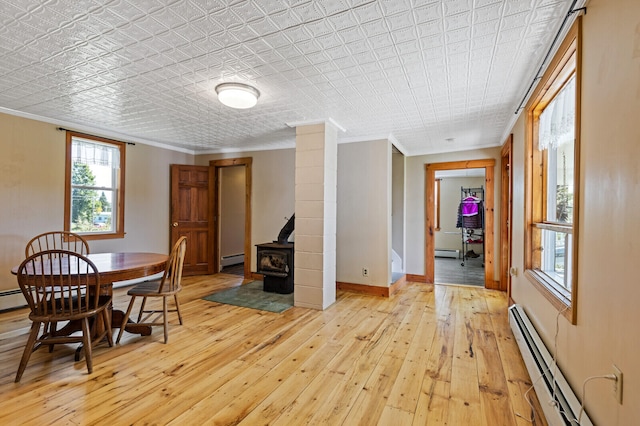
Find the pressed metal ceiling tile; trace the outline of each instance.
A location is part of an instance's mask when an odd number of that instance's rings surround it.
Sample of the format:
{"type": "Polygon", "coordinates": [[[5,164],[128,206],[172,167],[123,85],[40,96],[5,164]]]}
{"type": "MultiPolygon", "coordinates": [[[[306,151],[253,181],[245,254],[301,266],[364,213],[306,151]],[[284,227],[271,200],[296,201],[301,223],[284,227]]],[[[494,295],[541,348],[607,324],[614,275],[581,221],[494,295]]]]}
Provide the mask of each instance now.
{"type": "Polygon", "coordinates": [[[286,10],[269,15],[270,19],[276,24],[277,28],[281,30],[295,26],[303,23],[303,19],[291,9],[284,9],[286,10]]]}
{"type": "Polygon", "coordinates": [[[444,31],[450,31],[457,30],[471,25],[471,18],[472,14],[468,11],[466,11],[453,15],[447,16],[444,21],[444,31]]]}
{"type": "Polygon", "coordinates": [[[326,20],[330,24],[334,30],[339,31],[347,28],[351,28],[358,25],[355,15],[349,10],[346,11],[329,15],[326,20]]]}
{"type": "Polygon", "coordinates": [[[430,21],[420,25],[417,28],[419,37],[426,37],[437,36],[442,34],[444,30],[444,25],[442,20],[439,19],[437,20],[430,21]]]}
{"type": "Polygon", "coordinates": [[[324,18],[325,16],[324,8],[322,8],[319,2],[307,2],[293,8],[296,13],[302,20],[302,22],[310,22],[324,18]]]}
{"type": "Polygon", "coordinates": [[[324,12],[326,16],[337,14],[344,11],[349,9],[349,3],[345,0],[323,0],[322,2],[318,2],[319,7],[321,7],[324,12]]]}
{"type": "Polygon", "coordinates": [[[510,15],[519,13],[523,12],[527,12],[533,9],[536,0],[511,0],[506,2],[505,3],[505,15],[510,15]]]}
{"type": "Polygon", "coordinates": [[[474,11],[474,23],[481,23],[498,19],[502,16],[503,10],[503,3],[495,3],[481,8],[476,8],[474,11]]]}
{"type": "Polygon", "coordinates": [[[353,9],[353,11],[359,23],[363,24],[364,23],[380,19],[383,16],[377,2],[371,2],[361,6],[357,8],[353,9]]]}
{"type": "Polygon", "coordinates": [[[412,11],[408,10],[391,16],[388,16],[384,19],[388,26],[392,31],[406,28],[415,26],[414,17],[412,11]]]}
{"type": "Polygon", "coordinates": [[[456,15],[471,10],[473,1],[471,0],[448,0],[443,2],[444,10],[444,15],[447,16],[456,15]]]}
{"type": "Polygon", "coordinates": [[[403,29],[394,31],[391,33],[395,43],[398,44],[414,40],[417,40],[418,36],[414,28],[405,28],[403,29]]]}
{"type": "Polygon", "coordinates": [[[370,21],[361,25],[361,29],[363,33],[364,33],[366,37],[373,37],[382,34],[386,34],[389,32],[389,28],[384,19],[377,19],[379,20],[370,21]]]}
{"type": "Polygon", "coordinates": [[[472,28],[473,31],[474,39],[484,38],[485,36],[492,35],[494,36],[493,38],[495,39],[495,34],[499,31],[500,27],[500,20],[496,19],[496,20],[479,23],[474,24],[472,28]]]}

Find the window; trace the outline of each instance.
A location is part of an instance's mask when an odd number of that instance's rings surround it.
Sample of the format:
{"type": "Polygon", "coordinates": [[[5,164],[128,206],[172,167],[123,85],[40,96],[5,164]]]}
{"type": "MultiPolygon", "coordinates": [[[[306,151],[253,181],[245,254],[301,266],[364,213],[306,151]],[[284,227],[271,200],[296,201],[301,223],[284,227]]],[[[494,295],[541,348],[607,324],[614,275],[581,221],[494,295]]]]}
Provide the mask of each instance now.
{"type": "Polygon", "coordinates": [[[119,238],[124,237],[124,189],[125,147],[124,143],[68,131],[67,133],[65,207],[65,230],[81,234],[88,239],[119,238]]]}
{"type": "Polygon", "coordinates": [[[577,289],[576,264],[577,228],[579,189],[578,161],[579,157],[580,91],[580,18],[578,18],[541,79],[527,106],[526,136],[527,140],[527,176],[526,185],[527,197],[526,260],[527,276],[557,308],[574,323],[576,318],[575,296],[577,289]]]}

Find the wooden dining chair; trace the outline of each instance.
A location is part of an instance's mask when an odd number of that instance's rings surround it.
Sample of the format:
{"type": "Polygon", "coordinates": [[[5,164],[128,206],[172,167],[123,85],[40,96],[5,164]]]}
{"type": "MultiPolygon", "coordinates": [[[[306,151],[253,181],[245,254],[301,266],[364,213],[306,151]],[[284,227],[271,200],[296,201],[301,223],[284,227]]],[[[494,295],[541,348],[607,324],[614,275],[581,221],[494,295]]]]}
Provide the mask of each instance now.
{"type": "MultiPolygon", "coordinates": [[[[32,238],[27,244],[25,250],[25,258],[36,253],[48,250],[67,250],[84,255],[89,255],[89,246],[87,241],[81,236],[75,233],[64,231],[50,231],[38,235],[32,238]]],[[[44,333],[49,327],[55,333],[57,325],[54,321],[45,326],[44,333]]],[[[53,345],[49,345],[50,351],[53,351],[53,345]]]]}
{"type": "Polygon", "coordinates": [[[116,342],[119,343],[131,313],[136,297],[142,297],[142,301],[137,321],[137,325],[151,326],[164,326],[164,343],[168,343],[168,312],[176,312],[181,326],[183,323],[178,298],[178,294],[181,290],[181,284],[182,272],[186,247],[186,237],[180,237],[174,246],[167,261],[166,267],[162,279],[147,281],[137,285],[130,289],[127,293],[131,298],[128,308],[124,316],[116,342]],[[162,302],[163,306],[161,311],[156,309],[144,309],[148,298],[162,298],[162,302]],[[168,309],[167,299],[171,297],[174,299],[175,309],[168,309]]]}
{"type": "Polygon", "coordinates": [[[17,275],[18,283],[30,309],[29,317],[32,323],[30,332],[14,382],[19,382],[23,374],[32,352],[45,344],[52,348],[54,344],[82,343],[88,372],[92,374],[92,347],[106,337],[109,345],[113,345],[110,314],[107,308],[111,305],[112,297],[99,294],[100,279],[98,271],[93,262],[83,255],[67,250],[45,250],[27,257],[19,266],[17,275]],[[82,335],[63,335],[63,331],[56,332],[53,326],[49,332],[48,324],[65,321],[79,323],[82,335]],[[45,326],[43,332],[39,337],[41,324],[45,326]],[[91,328],[88,320],[93,319],[91,328]]]}
{"type": "Polygon", "coordinates": [[[81,236],[75,233],[64,231],[51,231],[43,233],[32,238],[27,244],[25,250],[25,257],[28,257],[33,254],[47,250],[66,250],[84,255],[89,255],[89,246],[87,241],[81,236]]]}

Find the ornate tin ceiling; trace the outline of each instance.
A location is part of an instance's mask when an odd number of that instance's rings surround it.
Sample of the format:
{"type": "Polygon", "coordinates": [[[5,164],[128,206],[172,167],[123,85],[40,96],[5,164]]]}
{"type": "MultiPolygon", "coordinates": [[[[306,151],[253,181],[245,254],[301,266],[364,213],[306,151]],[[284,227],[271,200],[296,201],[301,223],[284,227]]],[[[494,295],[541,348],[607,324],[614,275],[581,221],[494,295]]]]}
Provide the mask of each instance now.
{"type": "Polygon", "coordinates": [[[168,145],[193,153],[293,147],[296,133],[289,125],[331,118],[346,130],[338,135],[341,142],[390,137],[407,156],[501,145],[520,103],[572,2],[551,0],[318,0],[122,0],[100,1],[54,0],[0,0],[0,105],[5,111],[132,140],[168,145]],[[227,80],[251,84],[262,93],[257,106],[249,110],[232,110],[216,100],[214,86],[227,80]]]}

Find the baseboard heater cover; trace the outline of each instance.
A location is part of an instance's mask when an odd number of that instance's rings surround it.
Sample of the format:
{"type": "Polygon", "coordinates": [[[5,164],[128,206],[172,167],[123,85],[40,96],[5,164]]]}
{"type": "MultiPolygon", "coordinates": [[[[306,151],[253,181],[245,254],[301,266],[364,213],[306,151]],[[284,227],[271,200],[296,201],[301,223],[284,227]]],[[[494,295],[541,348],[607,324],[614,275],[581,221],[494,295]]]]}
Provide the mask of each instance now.
{"type": "Polygon", "coordinates": [[[239,253],[237,254],[229,255],[221,257],[221,266],[227,266],[234,265],[242,263],[244,263],[244,253],[239,253]]]}
{"type": "Polygon", "coordinates": [[[2,311],[22,307],[27,306],[26,301],[20,289],[5,290],[0,292],[0,311],[2,311]]]}
{"type": "Polygon", "coordinates": [[[459,257],[459,250],[453,249],[435,249],[435,257],[460,258],[459,257]]]}
{"type": "MultiPolygon", "coordinates": [[[[519,348],[535,389],[536,394],[540,403],[548,424],[553,426],[560,425],[577,425],[575,420],[579,415],[581,405],[559,368],[553,368],[553,357],[544,344],[536,330],[521,305],[516,304],[509,307],[509,322],[519,348]],[[555,404],[552,402],[555,395],[555,404]]],[[[580,426],[594,426],[586,412],[582,412],[580,426]]]]}

